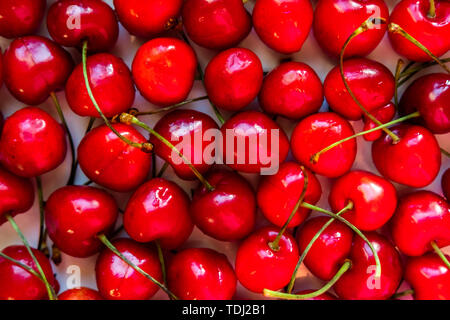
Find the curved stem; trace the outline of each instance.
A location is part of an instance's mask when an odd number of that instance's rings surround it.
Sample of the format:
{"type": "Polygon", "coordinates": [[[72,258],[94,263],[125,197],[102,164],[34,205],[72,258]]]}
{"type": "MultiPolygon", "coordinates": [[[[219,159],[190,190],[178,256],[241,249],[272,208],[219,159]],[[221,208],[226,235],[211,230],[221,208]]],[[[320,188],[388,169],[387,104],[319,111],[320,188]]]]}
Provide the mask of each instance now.
{"type": "Polygon", "coordinates": [[[168,161],[167,163],[166,161],[164,164],[156,176],[156,177],[160,178],[162,177],[164,173],[167,169],[169,165],[168,161]]]}
{"type": "Polygon", "coordinates": [[[428,14],[427,14],[429,18],[434,18],[436,17],[436,13],[435,2],[434,0],[429,0],[430,5],[429,9],[428,14]]]}
{"type": "Polygon", "coordinates": [[[47,256],[49,255],[48,250],[47,243],[46,245],[47,234],[45,228],[45,212],[44,205],[43,190],[41,178],[39,177],[40,176],[36,177],[36,182],[38,198],[40,215],[40,228],[38,244],[38,249],[42,252],[47,256]]]}
{"type": "Polygon", "coordinates": [[[165,263],[163,254],[162,249],[158,240],[156,240],[155,243],[157,250],[158,255],[158,259],[159,259],[162,271],[163,277],[163,283],[167,283],[166,278],[166,274],[165,263]]]}
{"type": "Polygon", "coordinates": [[[208,96],[203,96],[192,99],[186,100],[182,102],[163,108],[157,110],[142,112],[137,112],[133,114],[136,116],[152,115],[162,113],[167,111],[171,111],[180,107],[191,103],[208,99],[208,96]]]}
{"type": "Polygon", "coordinates": [[[402,297],[407,296],[414,294],[414,290],[410,289],[411,290],[408,290],[394,294],[391,298],[392,299],[397,299],[402,297]]]}
{"type": "Polygon", "coordinates": [[[395,83],[394,100],[395,106],[398,110],[398,108],[399,103],[398,96],[399,81],[401,74],[401,70],[404,64],[404,61],[401,59],[399,59],[397,63],[395,75],[395,83]]]}
{"type": "MultiPolygon", "coordinates": [[[[434,66],[438,64],[437,62],[433,60],[434,61],[429,61],[422,63],[417,66],[413,68],[405,68],[400,75],[401,80],[398,85],[399,87],[403,85],[405,83],[412,77],[419,72],[429,67],[434,66]]],[[[450,62],[450,58],[439,59],[442,63],[446,63],[450,62]]]]}
{"type": "Polygon", "coordinates": [[[450,271],[450,263],[446,256],[445,255],[436,243],[435,241],[430,242],[431,246],[435,252],[440,258],[450,271]]]}

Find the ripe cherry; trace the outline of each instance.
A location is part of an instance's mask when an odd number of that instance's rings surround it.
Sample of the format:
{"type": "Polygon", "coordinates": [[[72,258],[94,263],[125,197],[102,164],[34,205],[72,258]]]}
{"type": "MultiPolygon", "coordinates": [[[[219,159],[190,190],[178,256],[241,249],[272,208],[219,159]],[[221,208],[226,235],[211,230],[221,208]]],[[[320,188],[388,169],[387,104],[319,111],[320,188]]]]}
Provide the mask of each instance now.
{"type": "Polygon", "coordinates": [[[310,31],[313,19],[313,9],[309,0],[257,0],[254,7],[252,16],[255,30],[258,35],[265,44],[274,50],[284,54],[289,54],[297,52],[301,49],[310,31]]]}
{"type": "Polygon", "coordinates": [[[12,39],[32,34],[37,31],[41,23],[45,13],[46,5],[46,0],[2,0],[0,4],[0,36],[12,39]]]}
{"type": "Polygon", "coordinates": [[[264,111],[270,114],[280,115],[290,119],[299,119],[314,113],[318,111],[322,105],[324,99],[322,82],[318,76],[312,68],[305,64],[300,62],[285,62],[273,70],[265,77],[261,91],[259,95],[259,102],[264,111]]]}
{"type": "MultiPolygon", "coordinates": [[[[387,123],[394,119],[396,111],[395,105],[390,102],[383,106],[378,108],[371,111],[371,114],[382,123],[387,123]]],[[[382,130],[378,130],[364,135],[364,139],[367,141],[374,141],[378,139],[382,136],[382,130]]],[[[379,126],[365,115],[363,117],[364,122],[364,126],[363,131],[370,130],[379,126]]]]}
{"type": "Polygon", "coordinates": [[[442,177],[442,183],[441,183],[444,196],[446,197],[449,202],[450,199],[450,168],[446,170],[442,177]]]}
{"type": "Polygon", "coordinates": [[[234,271],[226,256],[210,249],[200,248],[190,248],[177,253],[171,260],[167,272],[167,280],[169,289],[179,298],[183,300],[231,300],[235,294],[237,281],[234,271]]]}
{"type": "Polygon", "coordinates": [[[80,288],[67,290],[58,296],[58,300],[84,300],[82,301],[91,300],[104,300],[103,298],[98,291],[88,288],[82,287],[80,288]]]}

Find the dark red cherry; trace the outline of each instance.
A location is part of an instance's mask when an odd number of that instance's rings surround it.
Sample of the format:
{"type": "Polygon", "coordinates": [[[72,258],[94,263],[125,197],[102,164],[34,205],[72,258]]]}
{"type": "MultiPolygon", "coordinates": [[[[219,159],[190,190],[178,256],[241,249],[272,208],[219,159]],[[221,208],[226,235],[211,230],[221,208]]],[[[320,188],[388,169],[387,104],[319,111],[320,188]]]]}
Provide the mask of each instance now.
{"type": "Polygon", "coordinates": [[[235,294],[237,281],[234,271],[226,256],[210,249],[202,248],[190,248],[177,253],[171,260],[167,272],[167,280],[169,289],[181,300],[231,300],[235,294]]]}
{"type": "Polygon", "coordinates": [[[221,50],[233,47],[239,44],[251,32],[251,19],[243,4],[242,0],[186,0],[183,6],[182,13],[182,18],[183,24],[190,39],[197,44],[210,49],[221,50]]]}
{"type": "Polygon", "coordinates": [[[202,185],[198,187],[194,194],[190,208],[190,212],[197,227],[206,234],[216,239],[223,241],[234,241],[242,239],[248,235],[254,228],[256,215],[256,201],[254,192],[250,184],[241,176],[231,171],[221,170],[215,170],[205,177],[208,182],[213,186],[214,190],[210,191],[202,185]]]}
{"type": "Polygon", "coordinates": [[[442,184],[441,182],[443,192],[448,201],[450,200],[450,168],[446,170],[442,177],[442,184]]]}
{"type": "Polygon", "coordinates": [[[313,19],[313,9],[309,0],[257,0],[254,7],[252,16],[255,30],[258,35],[265,44],[274,50],[284,54],[291,54],[299,51],[302,47],[310,31],[313,19]]]}
{"type": "Polygon", "coordinates": [[[19,176],[29,178],[39,176],[53,170],[61,164],[65,159],[67,148],[65,133],[60,124],[44,111],[36,107],[27,107],[17,111],[5,120],[0,141],[0,162],[6,169],[19,176]]]}
{"type": "Polygon", "coordinates": [[[82,301],[91,300],[104,300],[103,298],[98,291],[89,288],[81,287],[83,288],[71,289],[67,290],[58,296],[58,300],[84,300],[82,301]]]}
{"type": "MultiPolygon", "coordinates": [[[[378,108],[371,111],[371,114],[382,123],[387,123],[394,119],[396,111],[395,105],[390,102],[383,106],[378,108]]],[[[367,141],[374,141],[378,139],[382,136],[382,129],[375,131],[364,135],[364,139],[367,141]]],[[[378,125],[365,115],[363,117],[364,122],[364,126],[363,131],[371,130],[372,129],[378,127],[378,125]]]]}
{"type": "Polygon", "coordinates": [[[155,240],[159,240],[162,247],[169,249],[173,249],[177,248],[187,240],[193,229],[193,224],[189,212],[189,199],[186,193],[179,186],[172,182],[164,179],[157,178],[149,181],[139,187],[128,202],[124,217],[124,225],[125,229],[131,238],[139,242],[150,242],[155,240]]]}
{"type": "Polygon", "coordinates": [[[5,37],[10,39],[30,35],[36,32],[40,25],[44,16],[46,7],[46,0],[2,0],[0,3],[0,36],[5,37]]]}
{"type": "Polygon", "coordinates": [[[240,48],[232,48],[220,53],[210,61],[205,71],[205,85],[208,96],[212,103],[219,108],[231,111],[237,111],[242,109],[251,103],[256,97],[261,88],[263,77],[263,72],[262,65],[257,55],[248,49],[240,48]]]}
{"type": "MultiPolygon", "coordinates": [[[[332,294],[327,292],[321,295],[307,300],[316,300],[320,301],[333,300],[337,300],[337,298],[332,294]]],[[[304,290],[302,291],[294,293],[298,295],[302,295],[309,294],[315,292],[315,290],[304,290]]]]}
{"type": "Polygon", "coordinates": [[[197,65],[195,53],[192,48],[183,41],[173,38],[158,38],[149,41],[139,48],[133,61],[132,68],[132,72],[134,80],[138,89],[145,98],[152,103],[158,106],[166,106],[175,104],[184,101],[187,97],[192,88],[194,82],[197,65]]]}
{"type": "Polygon", "coordinates": [[[46,38],[39,36],[26,36],[28,37],[18,38],[11,43],[3,58],[4,68],[4,80],[7,87],[13,96],[18,100],[26,104],[33,105],[37,105],[42,103],[47,100],[51,93],[58,90],[63,89],[66,82],[73,68],[73,60],[69,53],[54,42],[46,38]]]}

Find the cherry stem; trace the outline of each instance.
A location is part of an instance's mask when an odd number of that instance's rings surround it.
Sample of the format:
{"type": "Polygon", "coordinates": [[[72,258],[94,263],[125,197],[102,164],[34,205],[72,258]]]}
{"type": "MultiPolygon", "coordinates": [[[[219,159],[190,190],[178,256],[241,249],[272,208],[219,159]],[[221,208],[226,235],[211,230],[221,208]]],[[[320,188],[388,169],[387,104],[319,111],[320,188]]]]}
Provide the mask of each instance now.
{"type": "Polygon", "coordinates": [[[445,155],[445,156],[450,158],[450,152],[449,152],[442,148],[440,148],[442,154],[445,155]]]}
{"type": "Polygon", "coordinates": [[[24,269],[28,272],[36,277],[40,280],[43,281],[41,276],[33,269],[19,261],[13,258],[8,256],[2,252],[0,252],[0,257],[1,257],[13,263],[24,269]]]}
{"type": "Polygon", "coordinates": [[[404,61],[401,59],[399,59],[397,63],[395,75],[395,84],[394,99],[395,107],[398,108],[399,103],[398,96],[399,80],[402,73],[402,71],[401,70],[404,64],[404,61]]]}
{"type": "Polygon", "coordinates": [[[166,161],[164,164],[156,176],[156,177],[160,178],[162,177],[164,173],[167,169],[169,165],[168,161],[167,163],[166,161]]]}
{"type": "Polygon", "coordinates": [[[308,175],[304,167],[302,166],[301,165],[301,169],[304,179],[303,187],[302,192],[296,204],[293,209],[284,225],[282,227],[274,241],[269,243],[269,247],[274,251],[279,251],[280,247],[279,248],[279,243],[284,233],[287,229],[291,221],[297,212],[302,202],[304,201],[309,181],[308,175]]]}
{"type": "Polygon", "coordinates": [[[178,298],[163,284],[162,284],[146,272],[139,267],[137,266],[124,256],[108,239],[104,234],[101,234],[97,236],[100,241],[110,250],[126,263],[135,270],[161,288],[171,299],[178,300],[178,298]]]}
{"type": "Polygon", "coordinates": [[[41,178],[39,176],[37,177],[36,178],[36,182],[38,198],[40,215],[40,228],[38,244],[38,249],[42,252],[47,256],[49,256],[48,248],[46,243],[47,235],[45,228],[45,212],[44,205],[43,190],[41,178]]]}
{"type": "MultiPolygon", "coordinates": [[[[332,218],[326,223],[325,223],[321,229],[317,232],[308,244],[299,259],[295,269],[292,275],[291,280],[288,286],[287,293],[291,293],[295,284],[295,283],[297,272],[300,266],[303,262],[313,245],[320,236],[335,220],[336,219],[332,218]]],[[[336,214],[338,217],[349,210],[352,210],[354,206],[352,201],[351,203],[351,200],[346,207],[345,207],[336,214]]]]}
{"type": "MultiPolygon", "coordinates": [[[[428,61],[423,63],[422,63],[417,66],[414,68],[405,68],[402,72],[400,76],[401,81],[399,82],[398,87],[402,86],[404,84],[416,74],[421,71],[427,68],[439,64],[435,61],[428,61]]],[[[442,63],[446,63],[450,62],[450,58],[445,58],[440,60],[442,63]]]]}
{"type": "Polygon", "coordinates": [[[428,17],[430,18],[434,18],[436,17],[436,13],[435,2],[434,0],[429,0],[430,5],[428,13],[428,17]]]}
{"type": "Polygon", "coordinates": [[[163,283],[167,283],[166,278],[166,274],[165,263],[163,253],[159,240],[156,240],[155,243],[157,250],[158,258],[161,266],[163,278],[163,283]]]}
{"type": "Polygon", "coordinates": [[[137,112],[132,115],[137,116],[152,115],[162,113],[167,111],[171,111],[180,107],[191,103],[208,99],[208,96],[203,96],[192,99],[186,100],[182,102],[166,107],[157,110],[142,112],[137,112]]]}
{"type": "Polygon", "coordinates": [[[92,180],[89,180],[87,181],[82,185],[87,186],[88,186],[94,183],[92,180]]]}
{"type": "Polygon", "coordinates": [[[402,292],[397,293],[392,296],[391,299],[396,299],[407,296],[414,294],[414,290],[410,289],[411,290],[406,290],[402,292]]]}
{"type": "Polygon", "coordinates": [[[447,267],[450,271],[450,263],[446,256],[445,255],[439,247],[435,241],[431,241],[430,246],[431,244],[431,246],[435,252],[437,254],[447,267]]]}
{"type": "Polygon", "coordinates": [[[330,281],[326,284],[320,289],[314,292],[308,294],[298,295],[287,293],[283,293],[281,292],[264,289],[263,293],[265,297],[279,298],[289,300],[302,300],[311,299],[319,296],[327,292],[342,276],[346,272],[350,269],[352,265],[351,261],[347,260],[344,263],[330,281]]]}

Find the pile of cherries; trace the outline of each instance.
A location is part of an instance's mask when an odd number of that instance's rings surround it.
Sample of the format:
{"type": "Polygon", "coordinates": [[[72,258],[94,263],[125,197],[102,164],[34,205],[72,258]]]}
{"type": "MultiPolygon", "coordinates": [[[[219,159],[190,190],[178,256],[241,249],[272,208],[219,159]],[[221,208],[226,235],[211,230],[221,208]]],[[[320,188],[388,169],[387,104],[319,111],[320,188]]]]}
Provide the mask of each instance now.
{"type": "Polygon", "coordinates": [[[314,0],[314,9],[310,0],[247,0],[198,0],[113,0],[113,8],[101,0],[58,0],[48,6],[45,0],[1,0],[0,5],[0,36],[13,39],[0,60],[0,80],[15,98],[26,105],[3,121],[0,142],[0,224],[10,223],[22,239],[23,246],[9,246],[0,252],[0,299],[59,299],[63,300],[150,299],[161,289],[172,299],[233,299],[238,282],[249,291],[280,299],[395,299],[410,294],[416,299],[450,299],[450,258],[439,249],[450,244],[450,170],[442,167],[448,164],[448,152],[440,147],[435,135],[450,133],[450,71],[443,56],[450,50],[450,2],[446,0],[400,0],[390,14],[384,0],[314,0]],[[337,63],[322,83],[315,71],[305,63],[285,60],[266,75],[257,54],[238,45],[253,28],[263,43],[275,51],[287,55],[300,51],[311,29],[320,47],[337,63]],[[50,262],[59,263],[63,253],[80,259],[98,254],[95,267],[97,289],[75,288],[61,293],[50,262]],[[202,158],[211,142],[193,143],[182,152],[175,147],[183,137],[202,137],[210,129],[220,130],[226,150],[228,132],[248,142],[257,142],[258,156],[250,162],[251,143],[232,152],[233,164],[215,165],[202,158]],[[35,180],[42,212],[38,248],[31,247],[13,217],[30,210],[35,200],[35,180]],[[234,266],[223,253],[208,248],[188,248],[184,246],[195,226],[210,238],[239,245],[234,266]],[[149,40],[138,49],[130,70],[121,58],[109,53],[119,38],[119,21],[132,35],[149,40]],[[60,166],[69,151],[73,162],[67,183],[43,201],[40,177],[60,166]],[[73,113],[91,119],[83,140],[75,146],[55,92],[62,90],[73,113]],[[399,60],[395,74],[378,62],[364,57],[374,50],[387,32],[393,49],[406,61],[399,60]],[[378,173],[352,169],[357,155],[357,135],[372,143],[372,160],[378,173]],[[323,287],[292,293],[301,263],[323,283],[323,287]],[[268,166],[264,154],[280,159],[277,173],[260,177],[257,192],[240,173],[257,175],[268,166]],[[180,179],[201,182],[191,195],[175,183],[162,177],[169,165],[180,179]],[[217,52],[204,71],[199,66],[191,42],[217,52]],[[324,192],[316,174],[332,179],[328,199],[332,211],[315,206],[324,192]],[[209,100],[218,121],[204,113],[183,107],[201,100],[209,100]],[[402,185],[413,188],[426,188],[436,179],[443,168],[442,195],[426,190],[395,189],[402,185]],[[187,100],[195,80],[202,79],[208,96],[187,100]],[[262,133],[278,130],[278,149],[257,139],[262,133]],[[149,110],[134,109],[135,89],[156,108],[149,110]],[[62,125],[45,111],[36,106],[52,98],[62,125]],[[290,138],[276,121],[280,116],[296,123],[290,138]],[[109,191],[132,194],[124,211],[109,191]],[[409,79],[432,65],[441,65],[442,71],[409,79]],[[165,113],[153,128],[141,118],[159,113],[165,113]],[[74,183],[78,166],[90,181],[81,186],[74,183]],[[64,47],[74,47],[81,51],[82,60],[77,63],[64,47]],[[45,16],[50,39],[36,34],[45,16]],[[167,163],[158,175],[154,172],[155,155],[167,163]],[[364,131],[356,133],[350,121],[364,120],[364,131]],[[123,214],[123,227],[129,238],[115,237],[122,229],[116,227],[123,214]],[[261,111],[246,108],[257,98],[261,111]],[[409,86],[399,100],[398,88],[407,82],[409,86]],[[403,279],[412,290],[398,292],[403,279]],[[266,222],[259,223],[256,212],[262,212],[266,222]],[[330,109],[319,113],[325,99],[330,109]],[[309,218],[312,210],[322,215],[309,218]],[[47,248],[47,236],[53,245],[47,248]]]}

